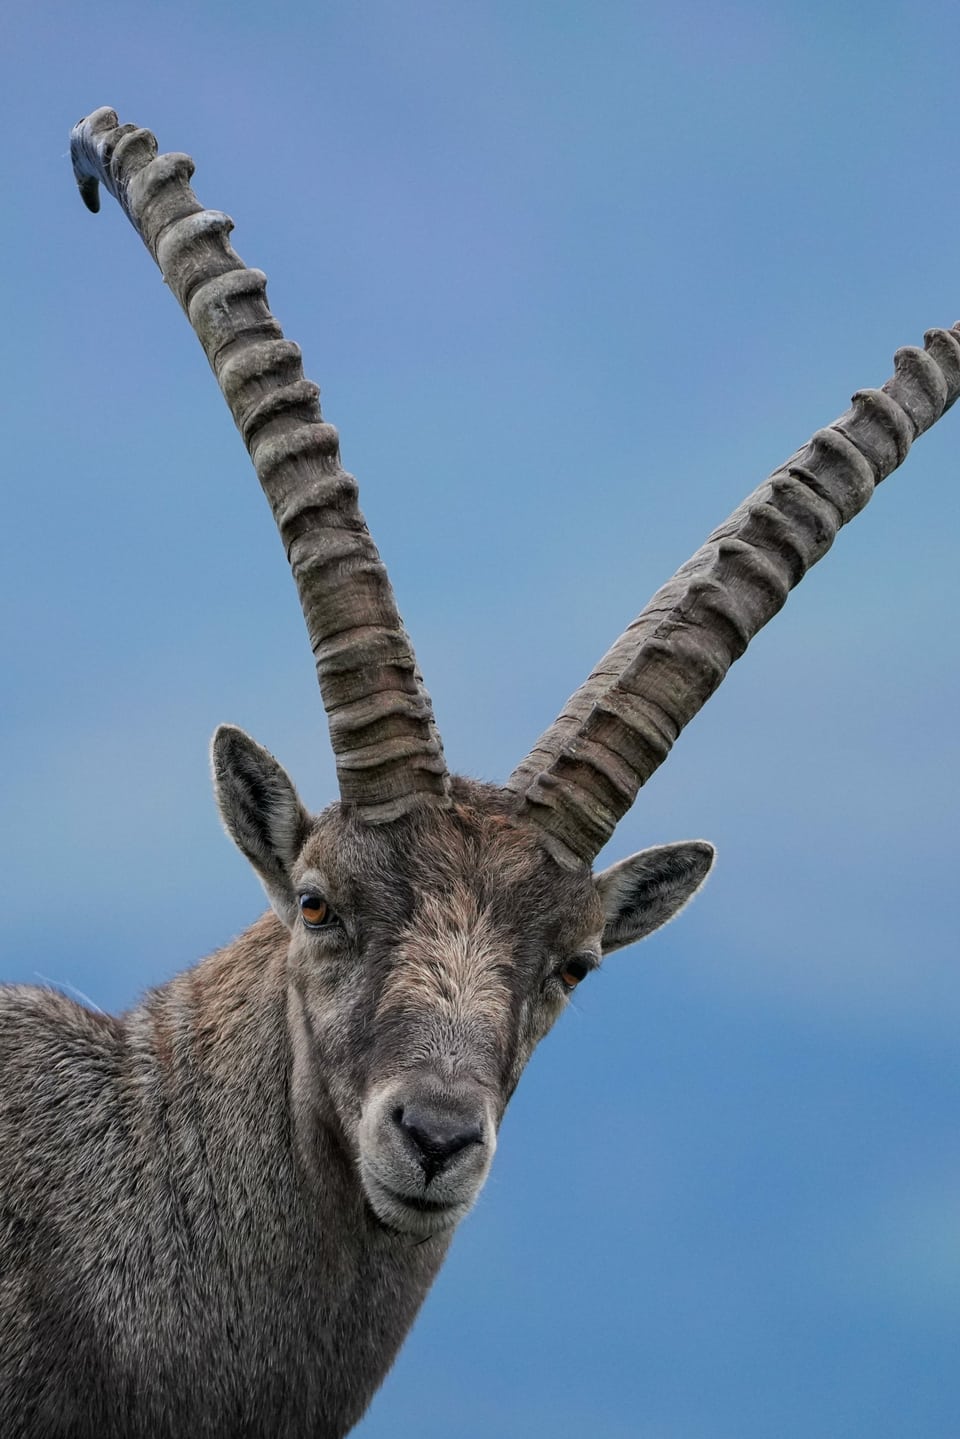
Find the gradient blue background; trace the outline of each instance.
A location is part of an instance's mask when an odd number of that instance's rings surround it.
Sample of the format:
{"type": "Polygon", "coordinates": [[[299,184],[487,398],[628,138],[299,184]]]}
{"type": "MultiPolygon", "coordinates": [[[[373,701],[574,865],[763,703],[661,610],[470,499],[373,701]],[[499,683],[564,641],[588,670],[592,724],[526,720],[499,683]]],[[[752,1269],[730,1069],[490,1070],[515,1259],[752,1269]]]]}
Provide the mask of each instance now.
{"type": "MultiPolygon", "coordinates": [[[[237,932],[263,908],[257,882],[219,831],[207,779],[206,740],[221,719],[242,724],[279,755],[317,808],[335,793],[324,722],[293,589],[264,502],[196,342],[114,203],[91,218],[73,192],[66,155],[69,125],[102,103],[196,156],[198,195],[235,216],[237,251],[269,272],[271,304],[319,382],[415,640],[454,768],[503,779],[628,618],[766,472],[845,407],[852,389],[886,379],[894,348],[960,316],[960,11],[955,3],[326,3],[117,5],[5,7],[0,24],[6,418],[2,535],[2,976],[69,986],[114,1009],[237,932]]],[[[674,927],[604,966],[536,1056],[507,1117],[495,1170],[394,1370],[358,1432],[366,1439],[810,1439],[955,1439],[960,1432],[960,1152],[957,1137],[957,555],[960,416],[926,438],[736,667],[619,828],[609,860],[654,841],[709,836],[721,855],[708,889],[674,927]]]]}

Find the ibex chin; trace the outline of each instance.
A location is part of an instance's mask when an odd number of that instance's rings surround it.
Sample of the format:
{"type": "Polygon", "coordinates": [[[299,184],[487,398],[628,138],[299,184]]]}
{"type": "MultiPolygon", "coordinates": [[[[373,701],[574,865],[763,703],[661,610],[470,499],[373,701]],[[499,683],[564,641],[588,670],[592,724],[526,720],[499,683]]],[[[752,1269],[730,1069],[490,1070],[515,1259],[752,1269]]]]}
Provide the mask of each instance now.
{"type": "Polygon", "coordinates": [[[158,155],[154,137],[101,108],[74,128],[72,153],[81,195],[94,211],[102,183],[128,214],[196,330],[250,453],[280,530],[306,618],[336,760],[340,799],[317,817],[308,815],[280,764],[237,728],[221,727],[212,740],[213,777],[223,824],[259,874],[273,908],[236,942],[157,989],[120,1019],[94,1013],[57,993],[15,986],[0,991],[0,1420],[6,1439],[343,1436],[368,1407],[489,1169],[504,1108],[533,1049],[602,957],[668,922],[705,881],[714,850],[700,840],[649,848],[594,876],[590,864],[681,731],[799,579],[960,391],[960,336],[942,329],[897,354],[894,378],[866,392],[753,493],[631,623],[502,788],[450,776],[415,657],[314,387],[266,306],[264,274],[245,267],[227,242],[231,220],[201,207],[188,184],[193,164],[185,154],[158,155]]]}

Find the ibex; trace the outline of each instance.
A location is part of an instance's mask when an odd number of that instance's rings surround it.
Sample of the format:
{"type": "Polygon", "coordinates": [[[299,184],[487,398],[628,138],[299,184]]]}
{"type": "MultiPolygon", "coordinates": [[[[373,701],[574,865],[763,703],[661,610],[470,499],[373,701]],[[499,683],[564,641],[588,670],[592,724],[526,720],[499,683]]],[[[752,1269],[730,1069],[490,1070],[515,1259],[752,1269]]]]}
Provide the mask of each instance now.
{"type": "Polygon", "coordinates": [[[306,812],[281,765],[238,729],[223,726],[212,740],[213,778],[223,824],[259,874],[273,908],[236,942],[154,991],[120,1019],[97,1014],[56,993],[19,986],[0,991],[0,1427],[12,1439],[193,1436],[343,1436],[358,1419],[384,1376],[491,1164],[501,1117],[531,1052],[602,957],[669,921],[702,885],[714,859],[701,840],[652,847],[594,875],[590,865],[682,730],[785,596],[960,391],[960,335],[941,329],[897,354],[894,378],[867,392],[763,483],[648,603],[501,788],[449,775],[424,684],[383,567],[357,506],[357,484],[340,466],[336,431],[321,418],[317,392],[266,306],[264,274],[245,267],[227,242],[231,220],[201,207],[188,184],[193,168],[185,154],[158,155],[154,137],[101,108],[75,127],[71,149],[82,198],[95,211],[102,183],[130,217],[198,334],[271,504],[302,603],[335,753],[340,799],[315,818],[306,812]]]}

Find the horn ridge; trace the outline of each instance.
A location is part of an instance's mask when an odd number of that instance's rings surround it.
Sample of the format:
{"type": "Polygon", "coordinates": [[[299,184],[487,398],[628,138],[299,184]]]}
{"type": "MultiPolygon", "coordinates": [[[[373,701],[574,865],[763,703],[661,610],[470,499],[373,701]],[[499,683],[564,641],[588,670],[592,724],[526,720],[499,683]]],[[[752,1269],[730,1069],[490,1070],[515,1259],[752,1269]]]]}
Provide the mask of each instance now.
{"type": "Polygon", "coordinates": [[[188,155],[160,153],[151,132],[118,122],[117,112],[104,107],[82,120],[71,134],[71,152],[80,193],[89,209],[98,210],[100,184],[117,200],[150,251],[199,338],[249,452],[280,531],[301,602],[330,729],[341,795],[368,823],[390,822],[419,804],[448,805],[449,780],[430,702],[386,572],[358,506],[356,481],[341,466],[337,430],[322,419],[318,387],[304,377],[298,347],[287,341],[267,305],[264,273],[247,267],[227,241],[234,224],[228,215],[203,208],[189,185],[195,166],[188,155]]]}
{"type": "Polygon", "coordinates": [[[960,396],[960,336],[957,328],[928,331],[923,349],[908,346],[896,352],[894,375],[879,389],[858,390],[848,411],[814,437],[752,493],[658,592],[622,634],[507,781],[524,811],[547,835],[552,851],[571,864],[591,863],[681,732],[709,697],[753,637],[782,606],[790,590],[830,547],[839,529],[865,507],[879,483],[903,461],[914,439],[927,430],[960,396]]]}

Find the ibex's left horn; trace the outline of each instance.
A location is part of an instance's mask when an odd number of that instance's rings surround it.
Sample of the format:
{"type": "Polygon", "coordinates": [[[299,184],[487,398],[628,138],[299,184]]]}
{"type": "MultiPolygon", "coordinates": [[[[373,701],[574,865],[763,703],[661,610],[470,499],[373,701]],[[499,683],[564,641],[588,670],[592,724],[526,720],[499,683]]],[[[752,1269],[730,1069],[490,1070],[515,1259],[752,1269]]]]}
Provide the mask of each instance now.
{"type": "Polygon", "coordinates": [[[653,598],[612,647],[508,781],[561,860],[591,862],[685,726],[714,691],[755,634],[781,608],[790,590],[828,549],[840,527],[865,507],[877,485],[902,462],[913,440],[929,428],[960,396],[960,326],[927,333],[924,349],[908,347],[896,352],[894,376],[879,389],[857,392],[850,409],[761,484],[653,598]]]}
{"type": "Polygon", "coordinates": [[[248,449],[278,525],[301,600],[329,722],[341,796],[371,822],[391,821],[418,803],[446,804],[448,779],[432,709],[385,570],[358,507],[356,481],[340,467],[337,431],[322,420],[316,386],[304,378],[298,346],[286,340],[266,304],[264,273],[246,267],[227,242],[233,223],[227,215],[203,209],[188,183],[195,167],[186,154],[158,154],[155,137],[146,130],[119,125],[115,111],[104,107],[80,122],[71,135],[71,154],[82,197],[90,209],[98,210],[100,182],[114,195],[147,246],[198,335],[248,449]]]}

